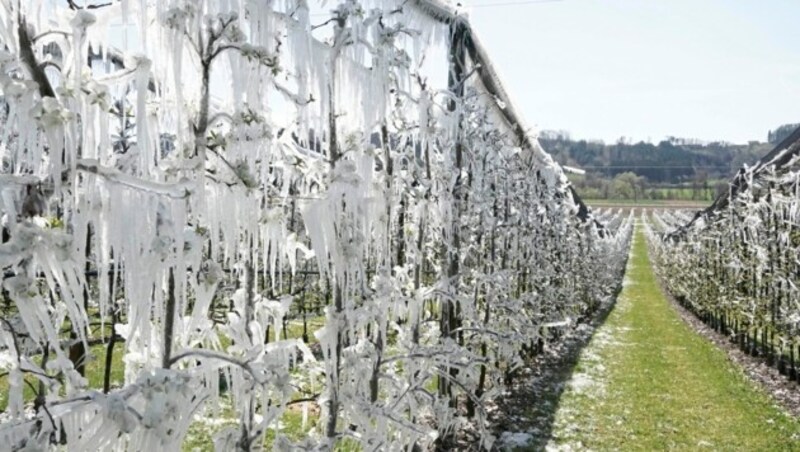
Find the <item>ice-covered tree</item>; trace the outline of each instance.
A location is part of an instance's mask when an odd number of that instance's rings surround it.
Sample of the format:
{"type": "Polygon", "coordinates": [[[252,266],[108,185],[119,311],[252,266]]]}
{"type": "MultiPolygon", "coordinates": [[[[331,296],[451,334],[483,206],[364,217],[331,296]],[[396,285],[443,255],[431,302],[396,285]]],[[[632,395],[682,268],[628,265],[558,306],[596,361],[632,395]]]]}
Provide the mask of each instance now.
{"type": "Polygon", "coordinates": [[[493,441],[484,427],[484,402],[508,381],[523,362],[564,331],[590,316],[619,284],[631,228],[630,218],[607,213],[595,219],[575,196],[562,173],[520,121],[466,17],[448,5],[425,1],[341,2],[315,25],[306,1],[116,1],[100,4],[50,0],[23,3],[7,0],[0,9],[0,82],[5,106],[0,144],[3,242],[0,247],[4,309],[0,330],[0,367],[9,381],[8,418],[0,426],[0,439],[14,450],[39,450],[66,443],[71,449],[177,450],[198,417],[233,413],[238,423],[214,433],[217,450],[259,450],[269,432],[274,449],[328,449],[348,441],[368,450],[427,448],[446,441],[467,422],[474,422],[484,447],[493,441]],[[305,440],[295,444],[284,435],[281,417],[296,405],[321,409],[305,440]],[[287,319],[305,318],[310,311],[324,314],[324,326],[315,332],[318,349],[287,335],[287,319]],[[105,347],[104,385],[92,388],[85,375],[99,343],[105,347]],[[111,381],[114,345],[123,343],[124,381],[111,381]],[[24,387],[32,388],[35,401],[26,403],[24,387]]]}

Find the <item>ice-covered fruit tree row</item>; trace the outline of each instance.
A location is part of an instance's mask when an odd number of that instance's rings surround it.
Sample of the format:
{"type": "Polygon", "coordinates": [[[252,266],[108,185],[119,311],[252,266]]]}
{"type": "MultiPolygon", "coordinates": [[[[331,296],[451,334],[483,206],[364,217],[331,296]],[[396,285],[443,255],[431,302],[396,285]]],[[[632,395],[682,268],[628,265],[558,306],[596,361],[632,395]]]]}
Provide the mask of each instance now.
{"type": "Polygon", "coordinates": [[[800,262],[797,257],[800,249],[800,130],[754,166],[741,170],[731,184],[730,192],[716,201],[712,207],[694,216],[665,213],[656,216],[648,226],[649,241],[657,271],[669,291],[686,307],[718,331],[729,336],[746,352],[761,356],[793,379],[798,378],[798,362],[800,350],[800,262]]]}
{"type": "Polygon", "coordinates": [[[525,359],[589,316],[614,293],[620,282],[631,232],[631,218],[607,213],[595,218],[575,196],[560,169],[525,130],[465,16],[447,5],[421,0],[344,2],[324,10],[303,0],[125,0],[97,3],[66,0],[0,1],[0,87],[3,96],[0,141],[1,278],[0,377],[8,386],[0,427],[0,444],[13,450],[45,450],[65,445],[70,450],[179,450],[200,418],[235,416],[212,431],[215,450],[258,450],[329,449],[342,444],[362,450],[418,450],[443,445],[470,422],[477,442],[488,448],[494,440],[485,427],[484,403],[508,382],[525,359]],[[284,416],[301,410],[307,435],[286,435],[284,416]]]}

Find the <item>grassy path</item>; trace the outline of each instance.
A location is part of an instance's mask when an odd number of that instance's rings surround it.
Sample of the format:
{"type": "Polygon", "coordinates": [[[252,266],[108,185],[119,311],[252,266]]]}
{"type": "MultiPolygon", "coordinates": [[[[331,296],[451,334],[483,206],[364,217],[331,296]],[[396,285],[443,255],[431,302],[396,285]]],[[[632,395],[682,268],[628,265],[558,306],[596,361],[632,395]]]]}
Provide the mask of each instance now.
{"type": "Polygon", "coordinates": [[[651,269],[643,231],[637,229],[626,274],[626,283],[615,308],[584,350],[559,402],[548,450],[740,450],[745,451],[800,450],[800,423],[780,410],[731,363],[722,351],[690,329],[667,302],[651,269]]]}

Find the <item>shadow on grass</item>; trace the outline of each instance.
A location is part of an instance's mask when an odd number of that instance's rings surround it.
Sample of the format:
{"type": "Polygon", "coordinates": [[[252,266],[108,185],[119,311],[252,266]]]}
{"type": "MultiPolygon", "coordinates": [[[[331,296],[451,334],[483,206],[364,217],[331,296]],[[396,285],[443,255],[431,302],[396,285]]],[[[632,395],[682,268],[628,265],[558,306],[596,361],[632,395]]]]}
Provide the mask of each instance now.
{"type": "Polygon", "coordinates": [[[571,335],[548,347],[545,351],[526,367],[520,370],[511,387],[500,397],[496,400],[497,409],[491,412],[490,419],[492,429],[498,437],[503,432],[515,432],[527,434],[524,439],[526,445],[513,448],[513,444],[500,444],[504,449],[511,447],[515,450],[535,451],[544,450],[552,437],[556,413],[559,406],[561,397],[574,373],[582,351],[589,343],[598,329],[606,320],[615,305],[622,289],[621,285],[613,296],[614,302],[610,302],[597,312],[591,322],[583,323],[571,335]]]}

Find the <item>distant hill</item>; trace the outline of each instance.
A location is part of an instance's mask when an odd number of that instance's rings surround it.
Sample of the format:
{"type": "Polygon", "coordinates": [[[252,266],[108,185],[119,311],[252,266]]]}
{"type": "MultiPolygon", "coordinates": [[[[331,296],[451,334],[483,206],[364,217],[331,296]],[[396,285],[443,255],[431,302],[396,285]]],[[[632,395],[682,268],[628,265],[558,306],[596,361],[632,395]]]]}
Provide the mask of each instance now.
{"type": "Polygon", "coordinates": [[[800,124],[785,124],[767,133],[768,142],[753,141],[747,144],[735,144],[724,142],[703,142],[699,140],[671,137],[656,144],[642,142],[632,143],[622,139],[612,145],[603,142],[572,139],[568,133],[563,131],[543,131],[538,138],[543,147],[561,164],[586,170],[586,175],[570,175],[573,185],[581,196],[587,199],[670,199],[709,201],[727,188],[728,180],[745,164],[753,164],[794,131],[800,124]]]}
{"type": "MultiPolygon", "coordinates": [[[[609,144],[598,141],[574,140],[562,132],[554,132],[546,131],[541,134],[539,139],[542,145],[559,163],[584,169],[590,175],[605,178],[612,178],[620,173],[631,172],[644,177],[650,182],[658,184],[679,184],[691,181],[701,177],[705,179],[729,179],[743,164],[754,162],[772,148],[772,143],[753,142],[743,145],[720,142],[703,143],[693,139],[670,138],[657,144],[641,142],[636,143],[620,142],[609,144]]],[[[770,137],[785,133],[783,127],[770,132],[770,137]]]]}
{"type": "Polygon", "coordinates": [[[768,142],[772,144],[777,144],[781,142],[799,127],[800,127],[800,122],[795,124],[786,124],[779,127],[776,130],[768,132],[768,142]]]}

